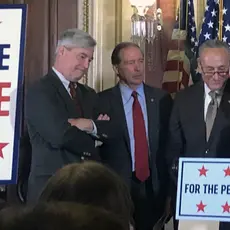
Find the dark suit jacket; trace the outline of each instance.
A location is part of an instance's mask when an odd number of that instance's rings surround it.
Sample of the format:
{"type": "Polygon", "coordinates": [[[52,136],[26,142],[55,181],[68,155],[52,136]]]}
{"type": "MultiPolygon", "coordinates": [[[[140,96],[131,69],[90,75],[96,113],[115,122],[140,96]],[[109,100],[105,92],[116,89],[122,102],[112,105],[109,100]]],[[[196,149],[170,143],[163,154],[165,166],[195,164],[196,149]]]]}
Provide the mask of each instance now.
{"type": "MultiPolygon", "coordinates": [[[[154,191],[157,195],[161,190],[163,196],[167,183],[167,177],[164,154],[168,129],[168,124],[172,103],[172,99],[170,95],[159,89],[144,85],[144,89],[146,101],[148,120],[148,137],[150,149],[150,163],[153,183],[152,183],[154,191]]],[[[129,135],[126,120],[119,84],[114,87],[99,93],[101,105],[103,105],[104,112],[108,114],[113,119],[119,120],[120,128],[122,132],[120,139],[115,142],[104,144],[101,148],[101,156],[102,160],[119,174],[126,182],[130,186],[132,175],[132,164],[129,135]]]]}
{"type": "MultiPolygon", "coordinates": [[[[47,75],[33,85],[28,91],[26,98],[26,110],[25,115],[32,147],[32,160],[28,191],[28,196],[30,200],[35,200],[38,196],[47,179],[60,168],[67,164],[75,162],[79,162],[85,159],[95,160],[99,160],[99,155],[97,150],[95,147],[95,137],[84,132],[73,126],[68,123],[68,118],[79,118],[79,113],[73,101],[62,83],[53,71],[50,71],[47,75]]],[[[78,83],[77,88],[77,92],[83,109],[84,117],[91,119],[95,118],[98,114],[97,113],[98,97],[94,90],[78,83]]],[[[110,137],[110,128],[107,121],[101,121],[93,120],[97,128],[98,139],[105,141],[110,137]]],[[[111,135],[114,135],[114,132],[111,135]]]]}
{"type": "MultiPolygon", "coordinates": [[[[230,157],[230,151],[224,151],[219,142],[225,142],[223,139],[223,134],[224,130],[228,130],[230,123],[230,81],[228,80],[226,84],[222,98],[216,117],[210,137],[208,143],[206,140],[206,127],[204,117],[204,83],[200,82],[178,93],[175,98],[169,126],[170,134],[167,154],[167,158],[170,166],[172,162],[182,156],[187,157],[230,157]],[[216,150],[218,145],[218,151],[216,150]],[[221,132],[222,134],[222,139],[221,136],[221,132]]],[[[224,135],[226,140],[227,135],[224,135]]]]}
{"type": "Polygon", "coordinates": [[[230,81],[228,80],[225,87],[220,104],[208,143],[206,140],[206,127],[204,117],[204,83],[200,82],[178,93],[175,98],[169,126],[169,141],[167,147],[167,158],[169,170],[172,177],[171,190],[172,198],[172,205],[175,209],[176,195],[177,171],[177,164],[179,157],[207,157],[230,158],[230,152],[229,136],[230,132],[230,81]],[[174,169],[172,171],[172,164],[174,169]]]}

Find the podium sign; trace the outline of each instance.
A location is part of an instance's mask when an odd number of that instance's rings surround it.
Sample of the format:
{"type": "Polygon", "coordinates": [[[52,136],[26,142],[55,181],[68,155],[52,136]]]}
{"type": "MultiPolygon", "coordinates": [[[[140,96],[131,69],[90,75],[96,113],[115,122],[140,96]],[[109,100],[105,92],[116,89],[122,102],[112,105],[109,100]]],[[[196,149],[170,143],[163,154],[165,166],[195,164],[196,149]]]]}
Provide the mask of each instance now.
{"type": "Polygon", "coordinates": [[[177,194],[176,219],[183,220],[206,220],[221,221],[230,222],[230,159],[204,158],[180,158],[179,162],[178,183],[177,194]]]}
{"type": "Polygon", "coordinates": [[[0,136],[0,184],[16,183],[17,175],[18,156],[20,137],[21,116],[22,110],[22,94],[24,51],[25,38],[26,20],[26,5],[15,4],[3,5],[0,4],[0,76],[0,125],[1,129],[0,136]]]}

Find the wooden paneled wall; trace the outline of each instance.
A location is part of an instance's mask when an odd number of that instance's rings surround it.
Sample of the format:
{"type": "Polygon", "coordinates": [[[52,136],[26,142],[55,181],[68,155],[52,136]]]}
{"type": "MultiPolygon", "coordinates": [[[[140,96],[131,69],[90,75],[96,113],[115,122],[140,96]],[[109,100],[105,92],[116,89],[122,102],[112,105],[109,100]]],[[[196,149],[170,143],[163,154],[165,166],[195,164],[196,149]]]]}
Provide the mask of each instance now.
{"type": "Polygon", "coordinates": [[[0,0],[0,4],[28,4],[27,19],[27,34],[26,38],[25,61],[24,66],[25,84],[26,86],[35,80],[46,74],[48,70],[52,65],[56,42],[59,34],[65,29],[73,27],[77,27],[78,19],[78,0],[0,0]]]}

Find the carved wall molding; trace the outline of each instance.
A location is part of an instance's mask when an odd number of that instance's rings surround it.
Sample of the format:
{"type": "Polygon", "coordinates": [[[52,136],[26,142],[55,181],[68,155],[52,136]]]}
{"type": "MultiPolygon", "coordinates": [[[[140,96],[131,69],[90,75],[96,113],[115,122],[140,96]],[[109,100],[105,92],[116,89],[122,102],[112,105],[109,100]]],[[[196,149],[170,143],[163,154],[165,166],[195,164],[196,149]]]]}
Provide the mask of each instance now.
{"type": "Polygon", "coordinates": [[[79,0],[79,8],[83,11],[79,13],[78,28],[85,30],[95,38],[97,42],[97,46],[95,48],[94,59],[91,64],[88,72],[87,77],[83,78],[82,82],[88,85],[98,91],[108,88],[112,86],[116,83],[116,77],[112,68],[110,60],[112,51],[116,44],[122,40],[122,33],[121,29],[122,21],[122,0],[79,0]]]}

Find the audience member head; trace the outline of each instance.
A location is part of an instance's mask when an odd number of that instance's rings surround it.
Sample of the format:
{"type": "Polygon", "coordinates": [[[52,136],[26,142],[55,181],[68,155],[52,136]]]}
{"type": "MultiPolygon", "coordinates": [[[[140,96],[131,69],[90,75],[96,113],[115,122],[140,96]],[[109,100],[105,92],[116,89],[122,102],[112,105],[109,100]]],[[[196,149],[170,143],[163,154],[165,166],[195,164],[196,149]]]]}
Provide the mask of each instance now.
{"type": "Polygon", "coordinates": [[[74,29],[69,29],[63,32],[60,37],[56,48],[54,65],[55,69],[61,73],[68,81],[75,82],[79,81],[82,77],[87,71],[89,67],[89,65],[93,58],[94,49],[96,42],[89,34],[79,29],[73,28],[74,29]]]}
{"type": "Polygon", "coordinates": [[[121,83],[128,85],[131,89],[136,90],[137,87],[143,82],[144,78],[144,57],[143,53],[138,45],[134,43],[130,42],[122,42],[117,45],[114,49],[112,53],[111,60],[113,67],[114,70],[116,74],[119,78],[121,83]]]}
{"type": "Polygon", "coordinates": [[[79,204],[74,203],[58,202],[53,203],[49,202],[50,203],[40,203],[33,207],[26,207],[26,206],[19,208],[20,207],[15,208],[13,207],[4,209],[0,213],[0,229],[9,230],[96,230],[94,229],[103,230],[128,230],[128,228],[125,228],[122,221],[120,221],[116,215],[105,210],[95,207],[79,204]]]}
{"type": "Polygon", "coordinates": [[[118,175],[103,165],[95,162],[88,162],[81,163],[76,163],[68,165],[59,170],[54,176],[50,178],[40,197],[40,201],[70,201],[84,204],[88,204],[103,208],[116,214],[123,219],[125,223],[129,223],[131,221],[132,213],[132,202],[130,196],[129,191],[125,184],[118,175]]]}
{"type": "Polygon", "coordinates": [[[206,40],[199,48],[198,69],[202,76],[203,80],[209,88],[211,90],[218,90],[222,88],[229,77],[230,52],[228,44],[222,41],[218,40],[206,40]]]}

